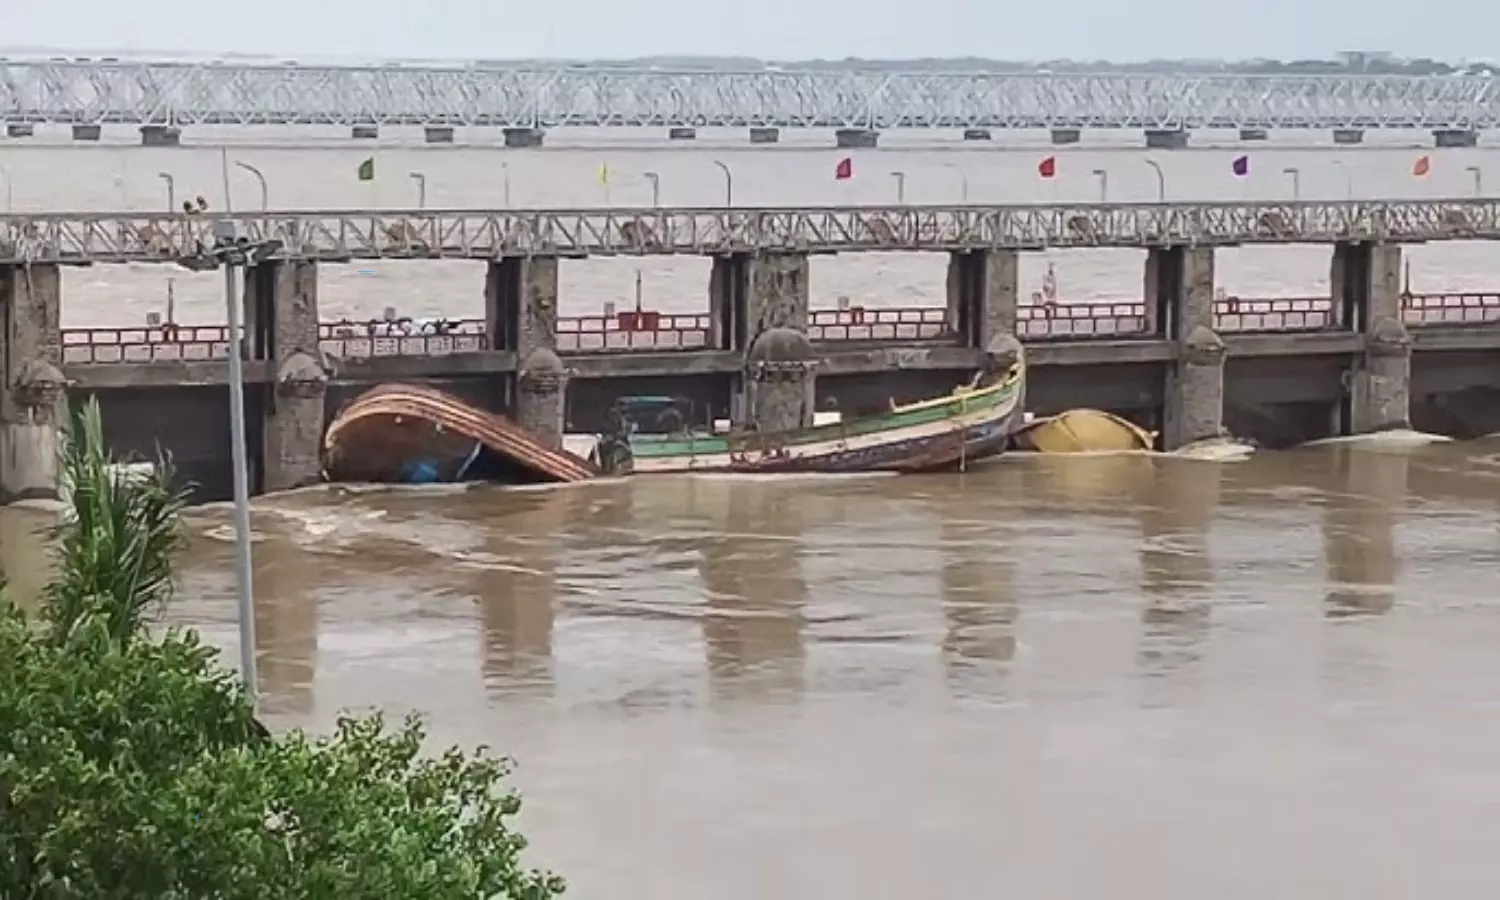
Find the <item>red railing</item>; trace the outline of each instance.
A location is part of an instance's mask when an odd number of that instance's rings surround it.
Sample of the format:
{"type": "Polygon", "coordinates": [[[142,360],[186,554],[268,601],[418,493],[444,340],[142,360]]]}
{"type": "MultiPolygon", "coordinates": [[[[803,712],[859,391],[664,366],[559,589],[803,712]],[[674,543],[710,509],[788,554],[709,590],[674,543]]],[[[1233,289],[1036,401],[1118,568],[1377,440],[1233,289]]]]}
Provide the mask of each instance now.
{"type": "MultiPolygon", "coordinates": [[[[632,311],[623,313],[559,318],[558,349],[566,354],[699,349],[710,346],[713,327],[710,315],[632,311]]],[[[219,360],[228,354],[227,329],[222,326],[65,329],[63,335],[64,362],[90,363],[219,360]]],[[[320,343],[325,352],[344,358],[441,355],[489,349],[484,321],[475,319],[425,323],[335,322],[320,324],[320,343]]],[[[809,338],[822,342],[943,342],[954,337],[945,309],[933,307],[872,309],[812,310],[808,327],[809,338]]],[[[1034,340],[1073,340],[1140,335],[1147,330],[1146,307],[1142,302],[1119,302],[1021,306],[1018,312],[1020,336],[1034,340]]],[[[1320,330],[1335,327],[1334,304],[1327,297],[1291,297],[1270,299],[1225,298],[1215,302],[1215,327],[1222,332],[1320,330]]],[[[1413,294],[1403,298],[1403,319],[1411,326],[1500,322],[1500,293],[1413,294]]]]}

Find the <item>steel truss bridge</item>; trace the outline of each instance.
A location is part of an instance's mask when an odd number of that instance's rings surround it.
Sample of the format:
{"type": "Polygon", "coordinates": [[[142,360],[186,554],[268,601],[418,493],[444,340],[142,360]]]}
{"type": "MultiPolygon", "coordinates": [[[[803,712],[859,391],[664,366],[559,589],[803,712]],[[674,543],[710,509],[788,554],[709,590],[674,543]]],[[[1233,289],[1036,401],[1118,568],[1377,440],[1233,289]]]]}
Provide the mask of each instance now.
{"type": "Polygon", "coordinates": [[[905,73],[885,71],[687,71],[598,67],[511,67],[470,65],[319,66],[152,61],[60,60],[0,60],[0,120],[35,124],[428,126],[569,127],[753,127],[900,129],[971,128],[1010,129],[1418,129],[1472,131],[1493,128],[1500,122],[1500,79],[1463,76],[1349,76],[1011,74],[905,73]]]}
{"type": "MultiPolygon", "coordinates": [[[[1408,243],[1442,240],[1500,240],[1500,199],[1479,199],[1242,203],[1033,205],[996,207],[946,206],[515,210],[274,211],[233,215],[237,233],[250,241],[280,240],[286,256],[342,262],[358,259],[490,259],[518,255],[711,255],[732,253],[1086,249],[1378,241],[1408,243]]],[[[61,263],[175,262],[200,256],[203,248],[214,244],[215,219],[186,214],[44,213],[0,216],[0,264],[61,263]]]]}

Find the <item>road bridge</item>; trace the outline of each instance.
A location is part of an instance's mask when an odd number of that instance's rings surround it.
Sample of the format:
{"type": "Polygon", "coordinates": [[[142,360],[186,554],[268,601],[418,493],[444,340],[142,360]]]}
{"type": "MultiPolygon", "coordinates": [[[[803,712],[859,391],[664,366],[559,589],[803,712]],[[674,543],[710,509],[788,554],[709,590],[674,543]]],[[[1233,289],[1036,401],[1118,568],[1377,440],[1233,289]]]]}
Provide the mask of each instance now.
{"type": "Polygon", "coordinates": [[[1159,136],[1159,146],[1178,145],[1170,136],[1201,129],[1236,129],[1248,137],[1279,129],[1336,131],[1345,143],[1367,130],[1427,130],[1450,142],[1471,143],[1474,133],[1500,124],[1500,89],[1492,79],[1472,76],[1008,73],[901,72],[880,69],[806,70],[766,68],[748,71],[572,66],[468,64],[352,66],[61,58],[0,60],[0,115],[18,136],[39,124],[73,125],[77,136],[96,139],[102,125],[143,125],[161,141],[164,130],[196,125],[332,125],[369,138],[383,125],[426,126],[442,141],[457,127],[504,128],[519,146],[534,145],[545,130],[578,127],[675,129],[674,138],[691,137],[696,128],[756,128],[761,142],[774,141],[778,128],[845,130],[851,146],[867,144],[882,130],[962,129],[984,139],[994,130],[1050,129],[1061,144],[1077,140],[1082,129],[1141,130],[1159,136]]]}

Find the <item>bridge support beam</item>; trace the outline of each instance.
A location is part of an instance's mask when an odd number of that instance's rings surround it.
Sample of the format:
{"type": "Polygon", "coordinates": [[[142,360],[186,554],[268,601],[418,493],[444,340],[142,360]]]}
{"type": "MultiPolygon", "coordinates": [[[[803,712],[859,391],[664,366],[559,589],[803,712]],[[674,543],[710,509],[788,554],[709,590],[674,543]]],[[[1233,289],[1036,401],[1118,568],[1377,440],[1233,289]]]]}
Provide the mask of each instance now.
{"type": "Polygon", "coordinates": [[[67,417],[66,383],[61,371],[60,272],[55,263],[0,267],[0,361],[4,361],[0,378],[0,502],[57,496],[59,436],[67,417]]]}
{"type": "Polygon", "coordinates": [[[968,141],[988,141],[992,139],[992,134],[989,128],[968,128],[963,131],[963,140],[968,141]]]}
{"type": "Polygon", "coordinates": [[[351,137],[355,140],[374,140],[379,138],[379,130],[378,126],[372,125],[356,125],[351,128],[351,137]]]}
{"type": "Polygon", "coordinates": [[[1166,378],[1162,436],[1163,449],[1172,450],[1222,434],[1225,346],[1214,328],[1213,306],[1215,273],[1214,249],[1179,247],[1154,248],[1148,253],[1146,289],[1148,325],[1176,344],[1176,357],[1166,378]]]}
{"type": "Polygon", "coordinates": [[[1349,373],[1342,431],[1347,434],[1361,434],[1410,427],[1410,361],[1411,337],[1402,320],[1402,254],[1399,245],[1357,243],[1335,245],[1330,273],[1335,309],[1340,325],[1364,336],[1365,349],[1349,373]]]}
{"type": "Polygon", "coordinates": [[[1239,131],[1239,140],[1242,142],[1259,142],[1269,140],[1269,134],[1268,129],[1253,127],[1248,128],[1241,128],[1239,131]]]}
{"type": "Polygon", "coordinates": [[[849,128],[843,128],[835,131],[836,144],[838,148],[853,149],[871,149],[878,146],[879,132],[871,129],[849,128]]]}
{"type": "Polygon", "coordinates": [[[145,125],[140,127],[141,145],[145,147],[175,147],[180,145],[181,129],[174,126],[166,125],[145,125]]]}
{"type": "Polygon", "coordinates": [[[426,144],[453,144],[456,130],[450,126],[427,126],[424,130],[424,139],[426,144]]]}
{"type": "Polygon", "coordinates": [[[1073,145],[1080,143],[1081,139],[1081,129],[1075,128],[1055,128],[1051,130],[1051,144],[1060,146],[1073,145]]]}
{"type": "Polygon", "coordinates": [[[102,126],[97,124],[76,124],[72,126],[72,139],[76,141],[96,142],[100,140],[102,136],[102,126]]]}
{"type": "Polygon", "coordinates": [[[1433,136],[1436,148],[1473,148],[1477,146],[1478,134],[1475,130],[1453,129],[1434,130],[1433,136]]]}
{"type": "Polygon", "coordinates": [[[753,145],[771,144],[775,144],[779,142],[780,132],[778,128],[772,127],[750,127],[748,135],[749,142],[753,145]]]}
{"type": "Polygon", "coordinates": [[[801,253],[766,253],[742,257],[746,288],[742,293],[743,309],[735,311],[744,327],[740,334],[745,341],[743,367],[733,420],[761,432],[776,432],[811,424],[815,407],[817,355],[806,333],[810,310],[809,257],[801,253]]]}
{"type": "Polygon", "coordinates": [[[539,148],[543,146],[545,132],[539,128],[512,127],[503,129],[504,144],[507,148],[520,149],[539,148]]]}
{"type": "Polygon", "coordinates": [[[1361,129],[1335,129],[1332,133],[1333,144],[1340,146],[1351,146],[1363,144],[1364,139],[1364,131],[1361,129]]]}
{"type": "Polygon", "coordinates": [[[511,256],[489,263],[486,280],[486,318],[491,349],[515,352],[518,366],[513,393],[513,417],[540,441],[554,449],[560,448],[565,427],[565,403],[568,372],[557,354],[557,312],[559,292],[559,258],[543,256],[511,256]]]}
{"type": "Polygon", "coordinates": [[[669,128],[668,137],[669,141],[692,141],[697,139],[697,129],[693,127],[678,126],[669,128]]]}
{"type": "Polygon", "coordinates": [[[1179,129],[1170,130],[1147,130],[1145,134],[1146,146],[1150,149],[1162,149],[1166,150],[1187,148],[1189,144],[1189,132],[1179,129]]]}
{"type": "Polygon", "coordinates": [[[948,324],[964,346],[979,349],[988,349],[1001,335],[1015,336],[1017,328],[1019,285],[1019,252],[1010,250],[951,251],[947,273],[948,324]]]}
{"type": "Polygon", "coordinates": [[[34,124],[30,122],[12,122],[7,124],[6,131],[7,138],[19,138],[32,137],[34,134],[34,124]]]}
{"type": "Polygon", "coordinates": [[[316,483],[320,478],[320,456],[329,372],[319,344],[318,264],[307,260],[267,261],[246,270],[244,295],[246,352],[250,359],[270,362],[276,379],[262,388],[262,420],[258,493],[281,491],[316,483]]]}

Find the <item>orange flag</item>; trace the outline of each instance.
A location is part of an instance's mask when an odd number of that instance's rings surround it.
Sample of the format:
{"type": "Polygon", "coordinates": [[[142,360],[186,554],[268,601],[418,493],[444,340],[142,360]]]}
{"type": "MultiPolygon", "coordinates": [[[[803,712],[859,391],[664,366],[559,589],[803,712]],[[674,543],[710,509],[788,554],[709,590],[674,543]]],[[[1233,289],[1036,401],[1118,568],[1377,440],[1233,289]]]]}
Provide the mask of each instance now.
{"type": "Polygon", "coordinates": [[[1415,177],[1424,177],[1429,174],[1431,166],[1430,156],[1424,155],[1416,160],[1411,171],[1415,177]]]}

